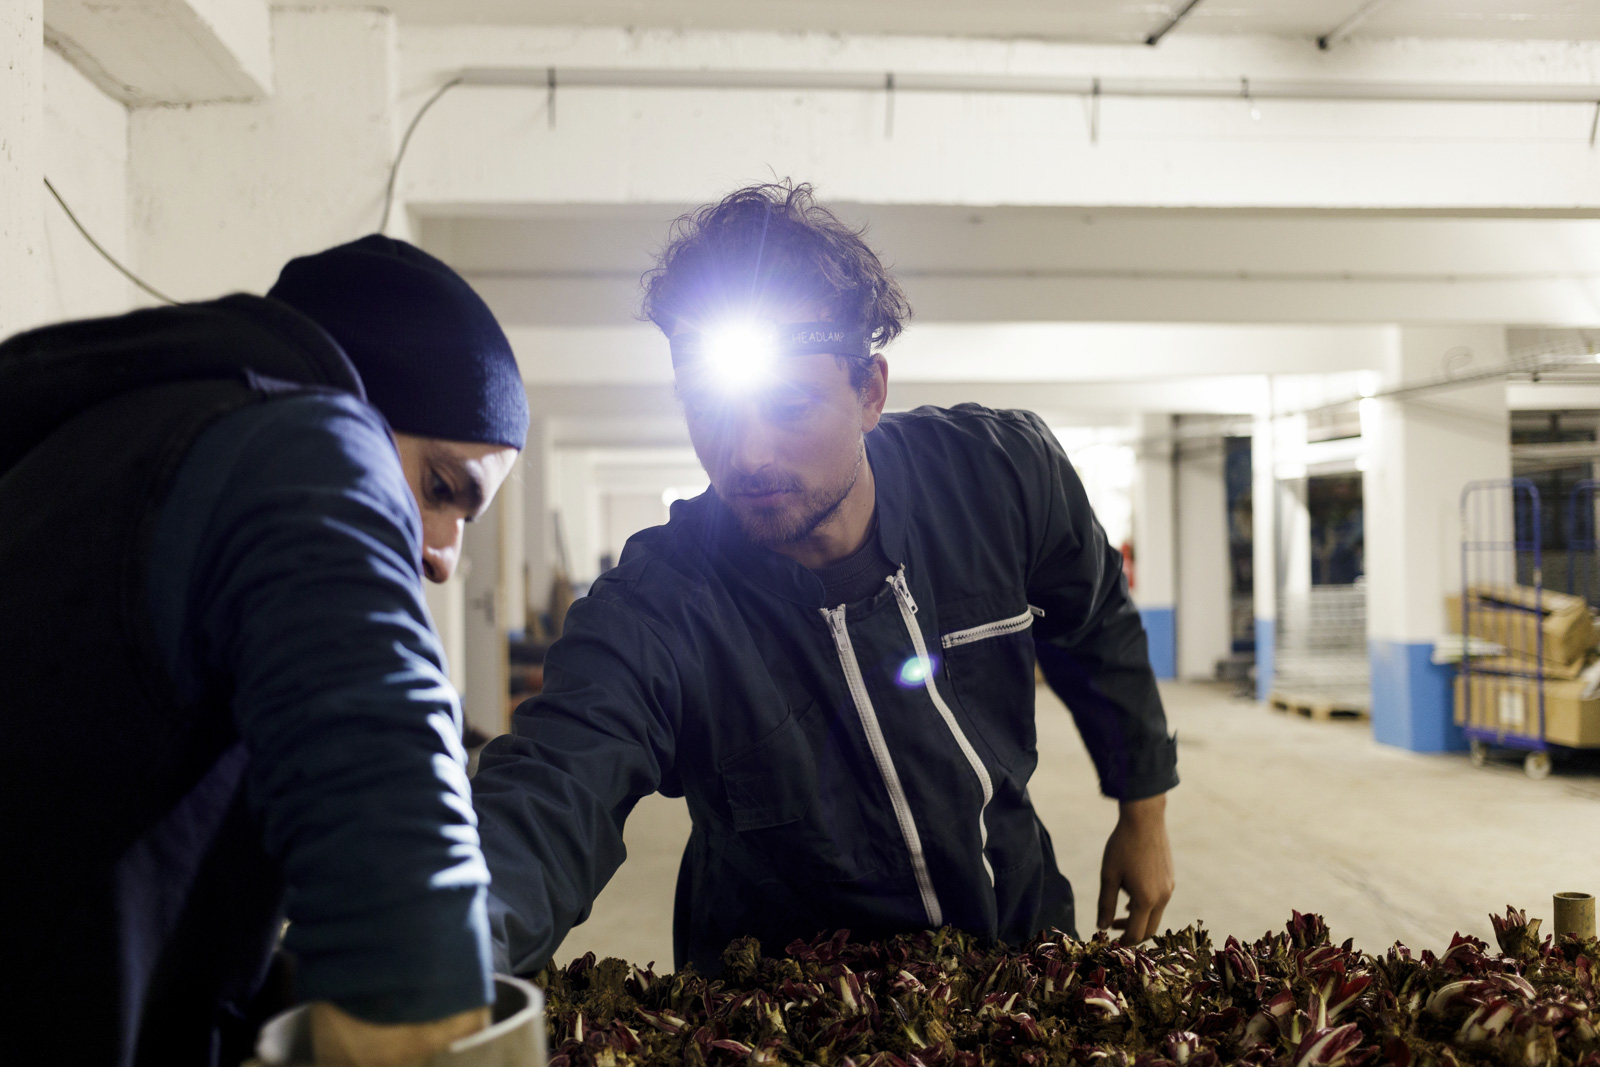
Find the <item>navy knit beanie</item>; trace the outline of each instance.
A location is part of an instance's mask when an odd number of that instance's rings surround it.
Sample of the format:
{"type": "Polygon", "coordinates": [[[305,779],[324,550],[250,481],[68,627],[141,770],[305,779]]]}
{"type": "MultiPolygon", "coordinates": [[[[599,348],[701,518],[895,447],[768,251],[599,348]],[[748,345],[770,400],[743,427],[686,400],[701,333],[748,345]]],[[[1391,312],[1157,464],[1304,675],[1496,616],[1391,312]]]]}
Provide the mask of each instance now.
{"type": "Polygon", "coordinates": [[[408,243],[376,234],[288,262],[268,294],[310,317],[338,343],[359,373],[370,401],[398,433],[523,448],[529,421],[526,394],[509,342],[487,305],[459,274],[440,261],[408,243]]]}

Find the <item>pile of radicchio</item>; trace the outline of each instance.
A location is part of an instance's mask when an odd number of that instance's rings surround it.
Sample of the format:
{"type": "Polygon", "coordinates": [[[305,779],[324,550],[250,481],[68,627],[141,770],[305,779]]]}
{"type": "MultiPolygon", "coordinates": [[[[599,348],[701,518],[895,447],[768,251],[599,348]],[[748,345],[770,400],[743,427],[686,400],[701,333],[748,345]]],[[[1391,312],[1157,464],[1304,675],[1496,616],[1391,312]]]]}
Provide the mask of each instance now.
{"type": "Polygon", "coordinates": [[[1125,947],[1100,936],[1080,942],[1052,932],[1020,948],[990,947],[949,928],[865,944],[850,942],[848,932],[789,945],[783,959],[764,957],[754,939],[737,940],[723,953],[724,974],[711,980],[689,970],[666,976],[591,954],[542,974],[554,1056],[549,1067],[989,1067],[1217,1067],[1228,1064],[1286,1067],[1468,1067],[1600,1067],[1596,940],[1538,938],[1539,923],[1508,907],[1506,917],[1492,917],[1501,952],[1459,933],[1441,956],[1396,945],[1380,956],[1332,943],[1322,918],[1295,912],[1285,931],[1247,944],[1230,937],[1219,951],[1198,926],[1157,937],[1140,947],[1125,947]]]}

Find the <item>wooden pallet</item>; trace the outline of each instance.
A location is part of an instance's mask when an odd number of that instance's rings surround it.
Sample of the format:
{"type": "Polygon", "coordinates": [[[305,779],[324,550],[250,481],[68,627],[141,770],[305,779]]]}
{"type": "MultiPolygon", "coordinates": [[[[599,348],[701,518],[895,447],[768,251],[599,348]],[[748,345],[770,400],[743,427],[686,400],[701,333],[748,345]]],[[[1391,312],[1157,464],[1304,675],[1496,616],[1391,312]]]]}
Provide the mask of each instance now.
{"type": "Polygon", "coordinates": [[[1323,721],[1335,719],[1367,720],[1370,716],[1368,709],[1351,703],[1331,701],[1318,697],[1303,697],[1273,692],[1268,701],[1273,710],[1283,713],[1296,713],[1311,720],[1323,721]]]}

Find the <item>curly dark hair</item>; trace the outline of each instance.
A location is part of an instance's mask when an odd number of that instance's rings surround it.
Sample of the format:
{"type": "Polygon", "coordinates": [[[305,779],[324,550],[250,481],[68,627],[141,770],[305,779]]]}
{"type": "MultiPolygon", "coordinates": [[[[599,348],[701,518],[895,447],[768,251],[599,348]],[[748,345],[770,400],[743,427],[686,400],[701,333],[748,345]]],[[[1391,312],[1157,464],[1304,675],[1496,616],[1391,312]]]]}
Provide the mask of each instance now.
{"type": "MultiPolygon", "coordinates": [[[[670,335],[684,324],[710,319],[731,308],[781,314],[798,305],[820,307],[827,319],[861,327],[875,350],[899,336],[912,312],[902,289],[864,239],[865,228],[853,228],[815,200],[811,185],[786,180],[740,188],[718,201],[676,219],[654,269],[645,274],[641,314],[670,335]]],[[[868,367],[853,368],[853,377],[864,380],[868,367]]]]}

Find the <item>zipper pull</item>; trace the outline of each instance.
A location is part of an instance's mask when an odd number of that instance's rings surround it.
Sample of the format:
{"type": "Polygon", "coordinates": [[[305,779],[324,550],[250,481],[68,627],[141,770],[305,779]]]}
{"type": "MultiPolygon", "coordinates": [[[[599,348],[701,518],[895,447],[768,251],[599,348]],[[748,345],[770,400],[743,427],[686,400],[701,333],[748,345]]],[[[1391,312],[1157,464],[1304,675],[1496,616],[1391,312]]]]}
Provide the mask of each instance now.
{"type": "Polygon", "coordinates": [[[826,620],[831,632],[836,638],[847,636],[847,630],[845,618],[845,606],[841,605],[838,609],[820,609],[826,620]]]}
{"type": "Polygon", "coordinates": [[[896,595],[913,615],[917,614],[918,608],[913,598],[904,574],[904,566],[902,565],[895,574],[886,579],[894,590],[896,595]]]}
{"type": "Polygon", "coordinates": [[[1036,606],[1030,604],[1028,607],[1029,612],[1036,617],[1044,617],[1045,613],[1044,610],[1036,606]]]}

